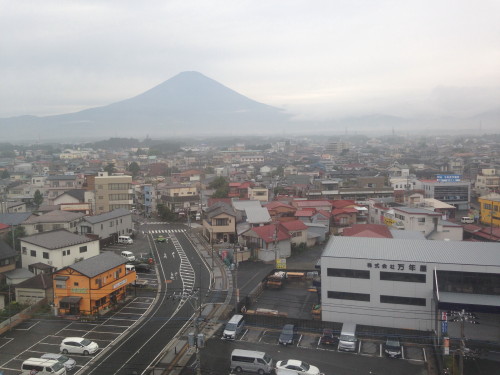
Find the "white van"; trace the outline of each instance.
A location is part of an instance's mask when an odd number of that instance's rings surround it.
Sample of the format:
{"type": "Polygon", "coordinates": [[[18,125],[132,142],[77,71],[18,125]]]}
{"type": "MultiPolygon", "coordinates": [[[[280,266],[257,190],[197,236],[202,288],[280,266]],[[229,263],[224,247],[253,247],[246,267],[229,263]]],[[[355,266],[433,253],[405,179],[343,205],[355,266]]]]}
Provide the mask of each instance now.
{"type": "Polygon", "coordinates": [[[66,375],[66,369],[64,365],[57,360],[50,359],[34,358],[29,358],[23,362],[21,367],[22,375],[28,375],[32,374],[43,375],[66,375]]]}
{"type": "Polygon", "coordinates": [[[122,251],[121,254],[121,256],[125,258],[129,261],[133,262],[136,259],[134,255],[131,251],[122,251]]]}
{"type": "Polygon", "coordinates": [[[352,323],[344,323],[341,332],[339,339],[339,343],[338,350],[352,351],[356,351],[357,347],[356,324],[352,323]]]}
{"type": "Polygon", "coordinates": [[[244,319],[243,315],[237,314],[236,314],[227,322],[225,328],[223,332],[222,338],[225,339],[231,340],[235,340],[236,336],[240,333],[244,326],[244,319]]]}
{"type": "Polygon", "coordinates": [[[133,244],[133,241],[131,237],[129,236],[119,236],[118,239],[118,243],[125,244],[133,244]]]}
{"type": "Polygon", "coordinates": [[[249,350],[233,349],[231,356],[231,370],[237,372],[247,371],[248,372],[256,372],[259,374],[269,374],[274,370],[273,365],[273,361],[270,356],[263,352],[249,350]]]}
{"type": "Polygon", "coordinates": [[[466,216],[467,217],[462,217],[461,219],[461,223],[470,224],[474,223],[474,219],[470,217],[466,216]]]}

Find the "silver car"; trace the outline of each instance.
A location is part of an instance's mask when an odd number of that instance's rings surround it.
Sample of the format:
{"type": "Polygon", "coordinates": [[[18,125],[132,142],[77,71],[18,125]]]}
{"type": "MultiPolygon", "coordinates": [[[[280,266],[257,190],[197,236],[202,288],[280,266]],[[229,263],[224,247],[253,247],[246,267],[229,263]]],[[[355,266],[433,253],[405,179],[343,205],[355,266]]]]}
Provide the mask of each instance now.
{"type": "Polygon", "coordinates": [[[75,360],[68,357],[62,354],[58,353],[45,353],[47,354],[43,354],[40,358],[45,359],[57,360],[59,362],[65,367],[67,371],[74,369],[76,362],[75,360]]]}

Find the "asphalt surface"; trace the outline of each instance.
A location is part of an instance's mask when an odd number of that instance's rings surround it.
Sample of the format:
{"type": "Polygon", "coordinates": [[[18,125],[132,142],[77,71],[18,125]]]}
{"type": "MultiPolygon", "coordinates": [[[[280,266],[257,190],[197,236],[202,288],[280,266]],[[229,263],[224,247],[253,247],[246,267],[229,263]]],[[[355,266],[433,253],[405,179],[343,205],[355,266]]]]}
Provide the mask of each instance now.
{"type": "Polygon", "coordinates": [[[127,336],[114,342],[80,372],[82,374],[104,375],[109,374],[140,374],[153,363],[157,360],[162,350],[191,318],[198,304],[200,285],[203,293],[207,292],[202,289],[210,285],[210,274],[207,266],[201,258],[186,234],[183,226],[176,226],[161,224],[147,224],[140,227],[148,241],[149,247],[154,255],[158,279],[158,297],[148,314],[134,326],[132,326],[127,336]],[[160,234],[167,238],[166,242],[159,243],[154,240],[160,234]],[[178,229],[178,232],[163,233],[164,228],[178,229]]]}

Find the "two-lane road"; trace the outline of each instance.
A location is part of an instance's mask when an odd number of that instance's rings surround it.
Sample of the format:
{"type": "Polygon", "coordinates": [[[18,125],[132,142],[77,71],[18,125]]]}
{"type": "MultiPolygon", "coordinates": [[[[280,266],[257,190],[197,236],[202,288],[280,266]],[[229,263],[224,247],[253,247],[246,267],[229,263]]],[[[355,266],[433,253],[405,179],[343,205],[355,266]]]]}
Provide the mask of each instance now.
{"type": "Polygon", "coordinates": [[[159,285],[157,297],[149,312],[133,327],[127,336],[112,343],[85,368],[79,373],[84,374],[103,375],[118,374],[122,375],[141,374],[151,365],[169,342],[193,316],[198,301],[197,297],[200,293],[196,293],[201,284],[202,296],[210,284],[210,270],[198,254],[191,241],[185,232],[186,227],[177,225],[157,224],[144,224],[141,229],[148,237],[149,246],[155,258],[159,285]],[[168,239],[164,242],[155,242],[160,234],[168,239]]]}

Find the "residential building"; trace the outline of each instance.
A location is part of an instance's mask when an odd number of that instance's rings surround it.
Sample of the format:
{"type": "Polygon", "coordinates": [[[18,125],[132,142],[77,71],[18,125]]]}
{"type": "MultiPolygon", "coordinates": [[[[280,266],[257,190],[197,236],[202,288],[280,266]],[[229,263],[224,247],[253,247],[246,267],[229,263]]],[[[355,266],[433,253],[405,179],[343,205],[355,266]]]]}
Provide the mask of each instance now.
{"type": "Polygon", "coordinates": [[[84,181],[83,175],[58,175],[48,176],[46,180],[46,190],[47,194],[48,204],[53,204],[54,199],[63,193],[71,190],[78,189],[82,189],[84,181]]]}
{"type": "Polygon", "coordinates": [[[196,184],[183,185],[179,184],[169,185],[158,187],[159,191],[161,194],[161,203],[165,205],[170,211],[178,213],[181,212],[187,212],[189,213],[198,211],[200,202],[199,190],[196,184]]]}
{"type": "Polygon", "coordinates": [[[70,190],[63,193],[53,200],[53,205],[57,205],[61,211],[81,212],[87,215],[93,214],[94,209],[93,204],[95,200],[94,192],[82,189],[73,189],[75,190],[70,190]]]}
{"type": "Polygon", "coordinates": [[[205,210],[203,221],[203,230],[205,238],[212,244],[221,243],[233,243],[237,242],[236,227],[237,215],[232,206],[224,202],[217,202],[205,210]]]}
{"type": "Polygon", "coordinates": [[[267,225],[254,227],[242,234],[240,243],[243,243],[251,252],[253,258],[268,262],[273,262],[276,260],[290,257],[291,253],[291,235],[289,234],[287,229],[280,224],[271,224],[267,225]]]}
{"type": "Polygon", "coordinates": [[[46,304],[52,304],[54,295],[53,291],[52,274],[42,273],[21,282],[15,286],[15,292],[16,302],[25,305],[32,305],[44,300],[46,304]]]}
{"type": "Polygon", "coordinates": [[[476,194],[480,195],[480,196],[489,194],[490,193],[500,193],[500,175],[497,176],[496,169],[492,168],[482,169],[481,173],[476,176],[475,189],[476,194]]]}
{"type": "Polygon", "coordinates": [[[124,299],[126,295],[127,287],[136,281],[136,271],[127,272],[125,268],[126,259],[112,252],[106,252],[63,268],[55,272],[53,276],[54,303],[60,315],[94,315],[124,299]]]}
{"type": "Polygon", "coordinates": [[[16,260],[18,256],[17,252],[12,249],[6,242],[0,239],[0,286],[5,285],[6,281],[4,274],[10,271],[13,271],[16,267],[16,260]]]}
{"type": "Polygon", "coordinates": [[[96,236],[102,240],[109,240],[115,243],[120,235],[129,235],[133,233],[133,222],[131,213],[125,209],[122,208],[98,215],[84,217],[78,228],[78,232],[82,234],[91,234],[96,236]]]}
{"type": "Polygon", "coordinates": [[[492,193],[478,198],[478,202],[480,203],[480,220],[482,224],[487,225],[491,227],[500,227],[500,194],[492,193]]]}
{"type": "Polygon", "coordinates": [[[463,228],[461,225],[444,220],[441,213],[421,208],[401,207],[395,207],[384,214],[384,223],[391,228],[405,230],[422,232],[428,239],[437,240],[442,240],[463,241],[463,228]]]}
{"type": "Polygon", "coordinates": [[[65,229],[72,232],[77,232],[77,228],[79,224],[83,219],[84,215],[83,213],[77,213],[66,211],[55,210],[39,216],[33,215],[23,222],[22,225],[24,227],[26,235],[30,235],[59,229],[65,229]]]}
{"type": "Polygon", "coordinates": [[[308,239],[308,227],[305,223],[300,220],[295,220],[291,221],[285,221],[280,224],[287,230],[290,235],[290,241],[292,246],[307,245],[308,239]]]}
{"type": "Polygon", "coordinates": [[[99,241],[95,240],[83,235],[73,233],[63,229],[59,229],[53,231],[36,234],[26,237],[21,238],[21,255],[22,267],[31,271],[33,264],[42,263],[57,269],[60,269],[81,260],[86,259],[99,254],[99,241]]]}
{"type": "Polygon", "coordinates": [[[364,325],[441,332],[440,317],[442,311],[465,309],[470,312],[485,312],[498,311],[498,302],[500,295],[500,260],[497,243],[430,241],[419,239],[402,239],[347,237],[331,237],[321,257],[321,286],[322,320],[328,322],[350,322],[364,325]]]}
{"type": "Polygon", "coordinates": [[[264,187],[249,187],[248,190],[248,198],[251,200],[258,200],[262,202],[268,202],[269,198],[269,189],[268,189],[264,187]]]}
{"type": "Polygon", "coordinates": [[[99,175],[94,178],[95,194],[95,213],[100,214],[122,208],[130,211],[132,209],[133,201],[132,178],[131,176],[121,175],[117,175],[109,176],[107,172],[99,172],[99,175]]]}

